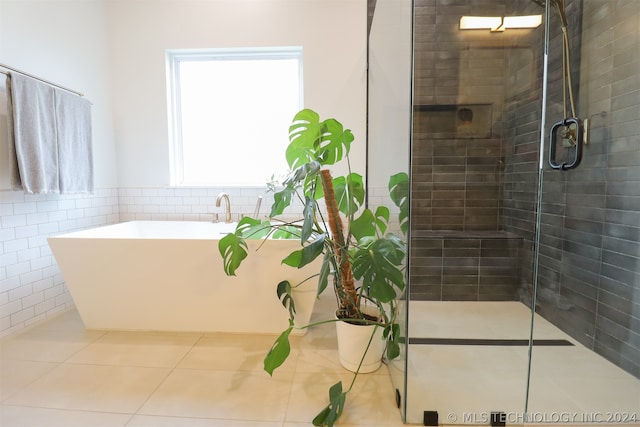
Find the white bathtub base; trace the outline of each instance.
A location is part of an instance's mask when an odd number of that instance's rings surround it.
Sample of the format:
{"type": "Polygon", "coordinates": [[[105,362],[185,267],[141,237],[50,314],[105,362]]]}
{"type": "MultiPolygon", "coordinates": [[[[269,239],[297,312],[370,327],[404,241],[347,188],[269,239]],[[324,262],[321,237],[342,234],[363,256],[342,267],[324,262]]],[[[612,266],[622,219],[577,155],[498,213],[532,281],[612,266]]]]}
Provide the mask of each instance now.
{"type": "MultiPolygon", "coordinates": [[[[146,231],[140,235],[149,235],[150,227],[179,227],[180,223],[136,221],[97,229],[93,234],[90,230],[50,238],[49,243],[83,322],[88,329],[152,331],[255,333],[276,334],[288,327],[288,313],[277,298],[276,287],[279,282],[286,279],[295,284],[319,271],[319,261],[300,270],[281,265],[280,261],[293,250],[299,248],[298,241],[269,240],[255,253],[260,241],[249,241],[249,256],[238,271],[236,277],[227,277],[224,273],[216,239],[206,237],[204,230],[216,224],[201,223],[203,232],[190,237],[176,238],[122,237],[118,226],[146,227],[146,231]]],[[[317,279],[306,281],[295,293],[298,326],[309,322],[316,298],[317,279]]]]}

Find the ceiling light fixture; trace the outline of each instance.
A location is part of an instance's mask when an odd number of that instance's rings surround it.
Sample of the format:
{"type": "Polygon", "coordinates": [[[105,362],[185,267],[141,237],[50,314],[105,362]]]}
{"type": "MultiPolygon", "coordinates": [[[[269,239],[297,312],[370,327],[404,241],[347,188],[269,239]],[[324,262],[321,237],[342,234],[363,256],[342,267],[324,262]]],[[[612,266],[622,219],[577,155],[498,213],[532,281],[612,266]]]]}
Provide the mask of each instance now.
{"type": "Polygon", "coordinates": [[[500,32],[504,31],[508,28],[536,28],[542,24],[542,15],[529,15],[525,16],[508,16],[504,17],[478,16],[461,16],[459,27],[461,30],[482,29],[488,29],[493,32],[500,32]]]}

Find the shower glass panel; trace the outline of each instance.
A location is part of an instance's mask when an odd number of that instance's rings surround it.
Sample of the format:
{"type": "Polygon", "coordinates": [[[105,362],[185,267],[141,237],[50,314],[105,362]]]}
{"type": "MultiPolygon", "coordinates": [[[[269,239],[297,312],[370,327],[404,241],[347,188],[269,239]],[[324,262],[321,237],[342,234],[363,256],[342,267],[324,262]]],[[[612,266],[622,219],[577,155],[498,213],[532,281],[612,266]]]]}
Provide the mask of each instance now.
{"type": "MultiPolygon", "coordinates": [[[[367,183],[369,197],[368,204],[373,210],[378,205],[394,206],[389,197],[388,185],[390,176],[402,173],[409,176],[411,130],[412,20],[413,7],[411,0],[369,0],[369,9],[370,21],[368,55],[368,116],[367,183]]],[[[388,361],[393,387],[394,397],[403,417],[405,402],[405,375],[406,347],[402,344],[401,353],[399,358],[388,361]]],[[[400,312],[397,319],[402,331],[406,331],[406,295],[397,295],[400,312]]],[[[407,233],[403,232],[398,221],[393,220],[389,229],[397,235],[408,239],[407,233]]]]}
{"type": "Polygon", "coordinates": [[[499,419],[501,413],[524,413],[526,400],[529,340],[531,333],[531,308],[521,301],[521,289],[530,289],[533,282],[532,263],[522,264],[522,259],[532,260],[535,236],[535,210],[538,184],[537,149],[540,133],[544,36],[544,7],[530,0],[460,0],[455,2],[439,0],[416,0],[414,30],[414,101],[413,105],[411,242],[407,364],[407,422],[425,425],[450,424],[488,424],[499,419]],[[462,16],[467,22],[475,17],[497,21],[478,29],[462,29],[462,16]],[[513,19],[532,16],[532,28],[513,28],[513,19]]]}
{"type": "MultiPolygon", "coordinates": [[[[640,1],[616,0],[553,0],[549,6],[548,75],[544,122],[545,148],[540,176],[542,189],[539,214],[540,237],[537,255],[536,316],[534,320],[534,336],[566,340],[568,345],[532,348],[528,411],[531,422],[604,423],[640,423],[640,27],[640,1]],[[572,163],[579,148],[583,149],[578,167],[554,169],[552,164],[572,163]],[[576,119],[568,127],[561,123],[568,118],[576,119]],[[559,123],[559,133],[554,135],[553,128],[559,123]]],[[[523,297],[533,293],[522,288],[523,297]]]]}

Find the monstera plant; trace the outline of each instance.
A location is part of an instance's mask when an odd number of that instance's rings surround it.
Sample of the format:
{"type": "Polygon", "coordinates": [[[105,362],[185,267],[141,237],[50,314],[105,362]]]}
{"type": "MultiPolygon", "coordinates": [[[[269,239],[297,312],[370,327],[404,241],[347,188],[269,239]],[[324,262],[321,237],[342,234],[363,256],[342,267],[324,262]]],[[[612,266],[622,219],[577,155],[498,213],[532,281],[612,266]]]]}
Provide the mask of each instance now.
{"type": "MultiPolygon", "coordinates": [[[[331,321],[374,326],[383,330],[382,336],[385,343],[385,358],[392,359],[399,355],[400,328],[396,321],[398,316],[397,299],[405,290],[405,272],[406,244],[402,237],[388,231],[391,212],[387,206],[378,206],[374,211],[365,207],[366,194],[362,176],[351,171],[348,154],[355,136],[333,117],[322,121],[317,113],[306,108],[296,114],[289,129],[289,143],[285,155],[291,172],[280,186],[274,187],[274,200],[268,220],[245,217],[238,223],[235,231],[220,239],[219,248],[226,274],[232,276],[249,254],[246,239],[265,238],[295,238],[300,240],[300,248],[290,253],[281,262],[293,268],[300,268],[322,256],[322,263],[317,275],[319,295],[331,286],[337,301],[335,317],[330,320],[299,326],[293,325],[296,313],[295,299],[291,291],[300,284],[284,280],[274,285],[274,298],[278,297],[290,315],[289,326],[278,337],[264,359],[264,369],[270,374],[286,360],[290,351],[289,337],[294,328],[306,328],[331,321]],[[299,201],[301,207],[300,218],[293,221],[278,219],[294,201],[299,201]],[[344,162],[348,173],[344,176],[333,177],[328,167],[344,162]],[[365,307],[376,307],[374,317],[365,307]]],[[[405,234],[408,226],[408,176],[404,172],[389,177],[389,197],[397,207],[399,234],[405,234]]],[[[332,426],[344,409],[347,394],[353,386],[353,380],[346,391],[340,381],[329,389],[329,402],[312,421],[314,425],[332,426]]],[[[354,382],[359,372],[359,367],[354,372],[354,382]]]]}

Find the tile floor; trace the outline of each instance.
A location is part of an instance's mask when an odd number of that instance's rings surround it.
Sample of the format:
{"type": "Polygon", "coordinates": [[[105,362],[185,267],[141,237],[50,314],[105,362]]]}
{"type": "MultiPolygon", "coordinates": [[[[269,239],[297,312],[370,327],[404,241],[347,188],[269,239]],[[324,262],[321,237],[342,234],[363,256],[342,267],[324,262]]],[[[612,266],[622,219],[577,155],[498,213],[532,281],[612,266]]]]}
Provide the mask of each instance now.
{"type": "MultiPolygon", "coordinates": [[[[275,337],[257,335],[111,332],[85,330],[76,311],[68,311],[47,322],[17,335],[0,339],[0,426],[5,427],[184,427],[226,426],[233,427],[295,427],[311,425],[312,418],[327,403],[328,387],[340,380],[347,385],[352,377],[338,363],[334,325],[324,325],[310,331],[307,335],[293,338],[292,353],[288,361],[270,377],[262,369],[262,360],[275,337]]],[[[339,425],[378,427],[402,426],[400,413],[395,404],[395,396],[387,367],[383,366],[377,372],[360,376],[352,393],[347,396],[347,404],[339,425]]]]}
{"type": "MultiPolygon", "coordinates": [[[[510,419],[517,420],[523,418],[528,364],[528,346],[417,345],[409,345],[407,421],[416,423],[422,420],[424,410],[437,410],[440,419],[461,421],[465,418],[481,423],[485,415],[493,411],[503,411],[510,419]]],[[[627,422],[611,424],[640,426],[640,380],[634,377],[583,346],[550,323],[536,315],[533,339],[562,339],[570,341],[574,346],[534,346],[528,412],[536,423],[557,424],[561,417],[573,426],[587,420],[592,427],[605,416],[625,418],[627,422]]],[[[519,302],[421,302],[411,302],[409,326],[412,337],[445,338],[529,339],[531,311],[519,302]]]]}
{"type": "MultiPolygon", "coordinates": [[[[0,427],[213,427],[297,427],[311,425],[310,421],[326,402],[328,387],[341,379],[346,385],[351,376],[338,364],[334,325],[325,325],[312,329],[307,335],[293,338],[292,357],[270,378],[262,369],[262,360],[274,337],[258,335],[118,332],[86,331],[76,311],[70,311],[20,334],[0,339],[0,427]]],[[[443,423],[448,414],[474,413],[478,416],[494,409],[522,414],[527,354],[526,347],[498,347],[411,345],[410,349],[408,421],[422,426],[422,410],[437,410],[443,423]]],[[[597,411],[640,412],[640,382],[579,345],[574,347],[534,348],[531,411],[550,414],[555,411],[590,413],[597,411]]],[[[470,305],[447,303],[412,304],[411,327],[417,337],[424,330],[430,338],[519,338],[528,331],[528,317],[517,303],[474,303],[470,305]]],[[[391,376],[403,377],[392,365],[358,378],[339,425],[377,427],[402,426],[400,413],[396,406],[391,376]]],[[[544,321],[539,321],[534,338],[568,338],[563,333],[544,321]]],[[[316,312],[328,312],[320,300],[316,312]]]]}

